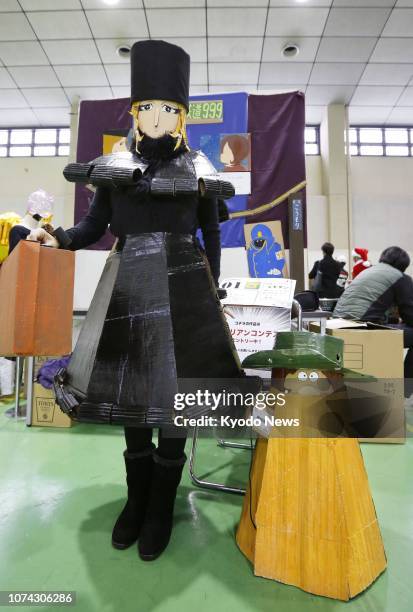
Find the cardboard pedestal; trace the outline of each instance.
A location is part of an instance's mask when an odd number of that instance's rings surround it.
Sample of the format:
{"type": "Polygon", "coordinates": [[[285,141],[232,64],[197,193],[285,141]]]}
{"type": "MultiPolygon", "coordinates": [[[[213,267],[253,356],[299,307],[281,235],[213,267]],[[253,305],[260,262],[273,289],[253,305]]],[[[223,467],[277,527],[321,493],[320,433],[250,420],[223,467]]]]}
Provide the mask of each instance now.
{"type": "MultiPolygon", "coordinates": [[[[403,383],[404,379],[403,354],[403,332],[399,330],[381,328],[369,329],[357,325],[347,320],[333,319],[327,322],[326,333],[342,339],[344,343],[344,367],[368,375],[374,376],[378,381],[372,386],[378,394],[387,398],[390,403],[388,416],[383,423],[380,430],[374,438],[359,438],[364,442],[387,443],[405,443],[406,428],[405,424],[404,391],[403,383]]],[[[311,323],[310,331],[318,332],[320,328],[319,324],[311,323]]]]}
{"type": "Polygon", "coordinates": [[[312,438],[260,438],[255,449],[250,480],[236,536],[237,545],[253,565],[255,575],[272,579],[298,587],[311,593],[347,601],[365,589],[386,569],[386,559],[379,527],[358,441],[354,439],[312,438]]]}

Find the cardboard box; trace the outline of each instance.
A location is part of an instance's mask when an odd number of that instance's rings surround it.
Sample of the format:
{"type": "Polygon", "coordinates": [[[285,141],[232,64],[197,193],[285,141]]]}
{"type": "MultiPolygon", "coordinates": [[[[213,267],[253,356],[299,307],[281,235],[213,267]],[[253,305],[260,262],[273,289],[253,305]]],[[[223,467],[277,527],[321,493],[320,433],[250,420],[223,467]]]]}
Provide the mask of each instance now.
{"type": "Polygon", "coordinates": [[[71,427],[75,423],[67,415],[62,412],[60,408],[56,403],[54,393],[52,389],[47,389],[38,383],[34,383],[33,393],[32,416],[32,426],[53,427],[71,427]]]}
{"type": "Polygon", "coordinates": [[[56,354],[63,355],[71,352],[72,344],[72,326],[74,275],[74,253],[70,251],[45,247],[36,242],[22,240],[0,267],[0,355],[11,356],[23,356],[56,354]]]}
{"type": "MultiPolygon", "coordinates": [[[[32,417],[32,426],[59,427],[70,427],[75,424],[67,415],[62,412],[60,408],[55,402],[55,398],[53,390],[44,388],[41,384],[35,382],[33,386],[32,417]]],[[[38,356],[34,358],[34,381],[40,369],[48,360],[60,358],[60,356],[38,356]]]]}
{"type": "MultiPolygon", "coordinates": [[[[383,327],[367,328],[367,325],[362,325],[342,319],[333,319],[327,322],[326,333],[344,339],[344,367],[376,377],[375,389],[382,395],[388,398],[391,403],[390,412],[390,418],[386,419],[379,434],[374,438],[359,438],[364,442],[387,443],[405,443],[405,404],[403,384],[404,378],[403,332],[401,330],[387,329],[383,327]]],[[[313,322],[310,326],[310,331],[319,331],[319,324],[313,322]]]]}

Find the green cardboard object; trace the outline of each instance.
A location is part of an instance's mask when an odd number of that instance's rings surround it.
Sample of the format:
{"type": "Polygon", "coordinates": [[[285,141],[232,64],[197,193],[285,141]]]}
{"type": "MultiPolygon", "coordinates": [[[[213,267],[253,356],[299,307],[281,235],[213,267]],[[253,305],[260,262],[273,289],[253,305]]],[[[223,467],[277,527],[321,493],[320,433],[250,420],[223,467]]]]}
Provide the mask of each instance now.
{"type": "Polygon", "coordinates": [[[267,369],[280,368],[292,370],[303,369],[308,369],[337,372],[348,378],[374,381],[374,378],[342,367],[343,361],[344,341],[336,337],[309,332],[278,332],[276,339],[275,349],[271,350],[258,352],[245,358],[242,363],[242,368],[255,369],[267,369]]]}

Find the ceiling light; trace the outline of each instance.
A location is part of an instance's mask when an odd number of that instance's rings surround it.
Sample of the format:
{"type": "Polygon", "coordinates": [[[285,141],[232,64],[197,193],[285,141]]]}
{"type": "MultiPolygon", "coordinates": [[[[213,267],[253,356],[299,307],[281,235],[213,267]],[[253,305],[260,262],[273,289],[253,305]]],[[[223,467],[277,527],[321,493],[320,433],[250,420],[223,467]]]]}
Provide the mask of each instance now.
{"type": "Polygon", "coordinates": [[[287,43],[282,49],[282,53],[286,58],[290,58],[294,57],[298,55],[300,50],[298,44],[294,43],[287,43]]]}
{"type": "Polygon", "coordinates": [[[119,0],[103,0],[104,3],[108,5],[115,5],[119,3],[119,0]]]}

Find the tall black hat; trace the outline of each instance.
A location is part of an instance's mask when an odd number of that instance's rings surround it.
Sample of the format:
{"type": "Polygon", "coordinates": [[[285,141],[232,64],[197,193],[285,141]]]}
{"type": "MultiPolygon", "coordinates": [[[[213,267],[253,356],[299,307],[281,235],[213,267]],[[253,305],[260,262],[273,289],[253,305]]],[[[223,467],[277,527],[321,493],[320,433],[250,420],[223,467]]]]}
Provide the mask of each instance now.
{"type": "Polygon", "coordinates": [[[183,49],[176,45],[159,40],[147,40],[134,43],[131,49],[131,104],[136,101],[155,99],[168,100],[183,104],[189,111],[189,91],[190,57],[183,49]]]}

